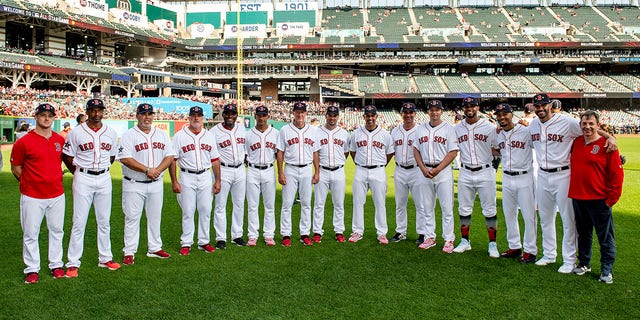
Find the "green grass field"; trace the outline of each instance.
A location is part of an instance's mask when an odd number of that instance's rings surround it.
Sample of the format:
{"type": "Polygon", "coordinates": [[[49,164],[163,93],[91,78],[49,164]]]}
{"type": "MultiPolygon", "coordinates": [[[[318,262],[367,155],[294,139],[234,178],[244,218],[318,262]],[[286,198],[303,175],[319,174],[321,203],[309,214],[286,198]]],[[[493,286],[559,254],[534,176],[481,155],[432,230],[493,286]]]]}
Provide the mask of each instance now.
{"type": "MultiPolygon", "coordinates": [[[[625,167],[625,187],[622,198],[614,208],[617,254],[613,285],[598,284],[599,264],[598,245],[594,245],[593,272],[585,276],[565,275],[557,273],[558,264],[546,267],[519,264],[513,260],[488,258],[487,239],[482,214],[475,210],[470,234],[473,250],[462,254],[445,254],[441,252],[442,240],[438,238],[438,246],[427,251],[419,250],[413,243],[416,237],[413,219],[409,221],[409,241],[382,246],[375,240],[371,199],[367,201],[365,238],[356,244],[334,242],[331,224],[331,206],[327,208],[325,241],[309,248],[296,241],[290,248],[265,246],[262,241],[255,248],[230,246],[227,250],[208,254],[195,250],[187,257],[178,256],[181,227],[180,210],[169,183],[165,183],[165,197],[162,230],[165,249],[173,255],[168,261],[145,257],[146,245],[145,218],[142,223],[141,243],[135,264],[113,272],[97,267],[97,255],[95,217],[91,214],[87,228],[83,261],[78,278],[53,280],[47,269],[47,235],[44,222],[40,237],[41,263],[40,284],[24,285],[18,186],[9,169],[9,150],[3,151],[4,165],[0,178],[0,203],[4,203],[0,215],[0,273],[0,290],[3,294],[0,319],[139,319],[180,318],[243,319],[323,319],[346,318],[358,319],[479,318],[556,318],[561,319],[640,318],[638,250],[640,236],[638,204],[640,200],[640,140],[632,137],[619,137],[619,146],[628,161],[625,167]]],[[[121,262],[123,241],[123,216],[121,208],[120,164],[113,166],[114,190],[112,220],[112,245],[115,259],[121,262]]],[[[64,182],[67,196],[64,240],[65,262],[72,216],[71,175],[66,173],[64,182]]],[[[396,226],[391,165],[387,170],[390,182],[387,197],[387,210],[390,238],[396,226]]],[[[501,252],[507,248],[503,218],[498,194],[499,226],[498,245],[501,252]]],[[[351,222],[351,195],[349,187],[346,199],[346,224],[349,234],[351,222]]],[[[298,204],[294,208],[294,233],[297,228],[299,209],[298,204]]],[[[347,166],[348,186],[353,179],[353,166],[347,166]]],[[[456,218],[456,237],[459,232],[456,218]]],[[[278,187],[278,212],[280,194],[278,187]]]]}

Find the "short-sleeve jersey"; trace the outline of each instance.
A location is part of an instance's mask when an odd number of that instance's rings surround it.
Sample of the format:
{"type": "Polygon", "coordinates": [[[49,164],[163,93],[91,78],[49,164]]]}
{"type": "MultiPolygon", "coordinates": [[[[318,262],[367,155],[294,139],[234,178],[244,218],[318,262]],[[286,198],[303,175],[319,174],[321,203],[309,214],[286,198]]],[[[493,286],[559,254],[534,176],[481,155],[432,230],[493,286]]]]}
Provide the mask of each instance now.
{"type": "MultiPolygon", "coordinates": [[[[144,132],[136,126],[127,131],[121,138],[116,157],[117,160],[128,158],[132,158],[147,167],[154,168],[158,166],[167,156],[175,156],[174,148],[167,133],[153,126],[148,134],[144,132]]],[[[133,170],[123,164],[122,169],[123,175],[137,181],[143,181],[148,179],[145,173],[133,170]]],[[[162,179],[163,172],[159,179],[162,179]]]]}
{"type": "Polygon", "coordinates": [[[263,132],[260,131],[254,127],[246,133],[246,151],[248,164],[249,163],[256,165],[268,165],[273,163],[275,159],[276,150],[276,146],[279,134],[278,130],[270,126],[263,132]]]}
{"type": "Polygon", "coordinates": [[[222,123],[219,123],[210,130],[215,139],[221,163],[229,165],[238,165],[244,162],[245,158],[245,128],[237,124],[230,130],[224,127],[222,123]]]}
{"type": "Polygon", "coordinates": [[[409,130],[405,130],[405,128],[401,125],[394,128],[391,132],[391,136],[393,141],[394,147],[394,153],[395,161],[399,164],[405,166],[411,166],[416,164],[415,158],[413,152],[413,146],[415,142],[415,133],[418,125],[414,125],[414,127],[409,130]]]}
{"type": "Polygon", "coordinates": [[[330,130],[323,126],[318,129],[320,148],[319,152],[320,164],[321,166],[334,167],[344,165],[346,161],[345,153],[348,153],[348,148],[349,136],[346,130],[338,126],[332,130],[330,130]]]}
{"type": "Polygon", "coordinates": [[[493,159],[492,148],[497,148],[496,129],[491,123],[484,119],[480,119],[473,124],[469,124],[464,120],[455,126],[456,137],[460,151],[461,163],[473,167],[477,167],[491,164],[493,159]]]}
{"type": "Polygon", "coordinates": [[[61,160],[62,150],[65,139],[57,133],[53,132],[48,139],[38,134],[33,129],[14,143],[11,153],[10,161],[13,166],[22,166],[22,171],[19,184],[21,194],[34,198],[41,199],[48,199],[57,197],[64,193],[62,182],[63,176],[61,165],[61,160]]]}
{"type": "Polygon", "coordinates": [[[428,122],[417,127],[413,147],[419,151],[424,163],[431,165],[437,165],[442,162],[448,153],[459,149],[454,128],[451,124],[444,122],[441,123],[435,127],[432,127],[428,122]]]}
{"type": "Polygon", "coordinates": [[[196,171],[204,170],[211,168],[211,160],[219,158],[220,156],[215,145],[215,140],[212,134],[203,128],[198,134],[192,132],[187,125],[174,135],[173,142],[175,157],[180,168],[196,171]]]}
{"type": "Polygon", "coordinates": [[[371,132],[363,125],[355,130],[350,141],[350,151],[356,153],[354,160],[356,164],[361,166],[386,165],[387,161],[387,154],[394,154],[393,143],[390,133],[379,126],[371,132]]]}
{"type": "Polygon", "coordinates": [[[117,151],[117,132],[112,128],[103,124],[101,128],[97,131],[92,130],[86,123],[84,123],[69,132],[63,149],[63,153],[74,158],[73,163],[76,167],[95,170],[101,170],[111,167],[111,156],[115,156],[117,151]]]}
{"type": "Polygon", "coordinates": [[[543,123],[538,117],[532,121],[529,127],[530,134],[537,157],[537,161],[540,167],[544,169],[553,169],[570,165],[570,153],[571,147],[575,138],[582,135],[582,132],[578,120],[562,114],[554,114],[550,119],[543,123]]]}
{"type": "Polygon", "coordinates": [[[505,171],[518,172],[532,170],[532,163],[533,159],[532,154],[532,148],[533,148],[530,134],[528,128],[517,123],[510,131],[501,130],[497,137],[498,141],[498,145],[501,155],[502,169],[505,171]]]}
{"type": "Polygon", "coordinates": [[[313,163],[313,153],[319,151],[320,147],[317,137],[317,128],[308,124],[301,128],[297,128],[293,123],[289,123],[289,124],[281,128],[279,135],[277,146],[276,146],[278,150],[284,152],[284,162],[289,164],[298,165],[305,165],[313,163]]]}

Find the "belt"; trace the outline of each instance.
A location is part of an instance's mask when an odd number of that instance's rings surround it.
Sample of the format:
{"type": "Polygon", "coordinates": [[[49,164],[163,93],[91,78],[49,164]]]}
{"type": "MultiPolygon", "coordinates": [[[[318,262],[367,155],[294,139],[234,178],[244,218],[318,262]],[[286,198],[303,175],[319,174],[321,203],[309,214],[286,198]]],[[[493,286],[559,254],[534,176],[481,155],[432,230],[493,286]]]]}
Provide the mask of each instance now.
{"type": "Polygon", "coordinates": [[[369,166],[357,165],[359,166],[366,169],[373,169],[383,167],[386,165],[373,165],[369,166]]]}
{"type": "Polygon", "coordinates": [[[287,166],[292,166],[296,167],[301,168],[308,166],[310,164],[304,164],[300,165],[287,163],[287,166]]]}
{"type": "Polygon", "coordinates": [[[107,168],[102,170],[93,170],[82,168],[78,168],[79,172],[88,173],[86,174],[95,175],[100,175],[109,171],[111,169],[107,168]]]}
{"type": "Polygon", "coordinates": [[[258,165],[250,163],[248,163],[248,166],[254,168],[261,170],[265,170],[269,168],[273,167],[273,163],[266,165],[258,165]]]}
{"type": "Polygon", "coordinates": [[[154,182],[159,180],[146,180],[138,181],[140,180],[135,180],[126,176],[124,176],[124,179],[130,181],[140,183],[148,184],[154,182]]]}
{"type": "Polygon", "coordinates": [[[182,172],[186,172],[194,174],[198,174],[198,175],[203,173],[209,170],[207,167],[207,169],[203,169],[198,171],[194,170],[191,170],[182,168],[180,169],[182,172]]]}
{"type": "Polygon", "coordinates": [[[564,166],[562,167],[550,169],[547,169],[540,167],[540,170],[545,171],[543,172],[553,173],[562,171],[570,169],[570,166],[564,166]]]}
{"type": "Polygon", "coordinates": [[[345,166],[343,165],[339,165],[341,166],[331,167],[325,166],[321,166],[321,168],[329,171],[335,171],[345,166]]]}
{"type": "Polygon", "coordinates": [[[242,163],[235,165],[228,164],[222,163],[220,163],[221,166],[233,168],[240,168],[238,167],[242,166],[243,163],[242,163]]]}
{"type": "Polygon", "coordinates": [[[431,168],[437,168],[440,164],[441,163],[434,164],[430,164],[424,163],[425,166],[431,168]]]}
{"type": "Polygon", "coordinates": [[[491,165],[490,164],[486,164],[479,167],[470,167],[464,164],[462,166],[466,169],[473,172],[479,171],[483,169],[491,167],[491,165]]]}
{"type": "Polygon", "coordinates": [[[416,167],[416,165],[405,166],[400,164],[396,162],[396,166],[400,167],[404,169],[412,169],[416,167]]]}
{"type": "Polygon", "coordinates": [[[528,171],[503,171],[503,173],[510,176],[514,176],[523,175],[528,173],[528,171]]]}

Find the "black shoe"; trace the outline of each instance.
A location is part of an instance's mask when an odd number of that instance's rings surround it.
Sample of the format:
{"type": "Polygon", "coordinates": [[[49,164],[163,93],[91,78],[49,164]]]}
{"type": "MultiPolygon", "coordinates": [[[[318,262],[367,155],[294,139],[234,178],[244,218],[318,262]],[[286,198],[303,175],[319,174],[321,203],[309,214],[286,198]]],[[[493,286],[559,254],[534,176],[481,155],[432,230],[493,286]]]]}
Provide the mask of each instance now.
{"type": "Polygon", "coordinates": [[[534,263],[536,260],[536,255],[535,255],[525,252],[522,256],[519,262],[525,264],[534,263]]]}
{"type": "Polygon", "coordinates": [[[425,235],[421,234],[419,234],[417,241],[416,239],[416,244],[420,244],[424,242],[425,238],[425,235]]]}
{"type": "Polygon", "coordinates": [[[521,256],[522,252],[522,250],[520,249],[508,249],[508,250],[504,252],[499,256],[502,258],[518,258],[521,256]]]}
{"type": "Polygon", "coordinates": [[[215,249],[224,250],[226,247],[226,241],[220,240],[218,242],[217,240],[215,247],[217,248],[215,249]]]}
{"type": "Polygon", "coordinates": [[[395,235],[389,240],[392,242],[399,242],[406,239],[406,235],[401,233],[395,233],[395,235]]]}
{"type": "Polygon", "coordinates": [[[240,237],[238,238],[236,238],[232,240],[232,243],[236,244],[238,246],[245,246],[247,245],[245,241],[240,237]]]}

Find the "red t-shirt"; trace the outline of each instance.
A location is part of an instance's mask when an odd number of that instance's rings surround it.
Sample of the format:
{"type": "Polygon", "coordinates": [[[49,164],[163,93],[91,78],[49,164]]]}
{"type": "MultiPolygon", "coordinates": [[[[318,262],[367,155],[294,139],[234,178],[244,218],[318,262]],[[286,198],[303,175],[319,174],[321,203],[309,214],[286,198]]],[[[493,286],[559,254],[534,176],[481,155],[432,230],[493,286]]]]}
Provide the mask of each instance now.
{"type": "Polygon", "coordinates": [[[64,193],[62,182],[61,154],[65,139],[57,133],[52,132],[52,136],[48,139],[38,134],[33,130],[15,142],[12,149],[10,163],[15,166],[22,166],[22,172],[20,178],[20,193],[33,198],[42,199],[48,199],[57,197],[64,193]]]}
{"type": "Polygon", "coordinates": [[[569,192],[569,197],[578,200],[592,200],[605,199],[608,206],[613,206],[621,197],[624,173],[618,151],[607,153],[604,147],[606,141],[603,137],[586,145],[583,135],[574,140],[570,161],[571,161],[571,174],[569,192]]]}

